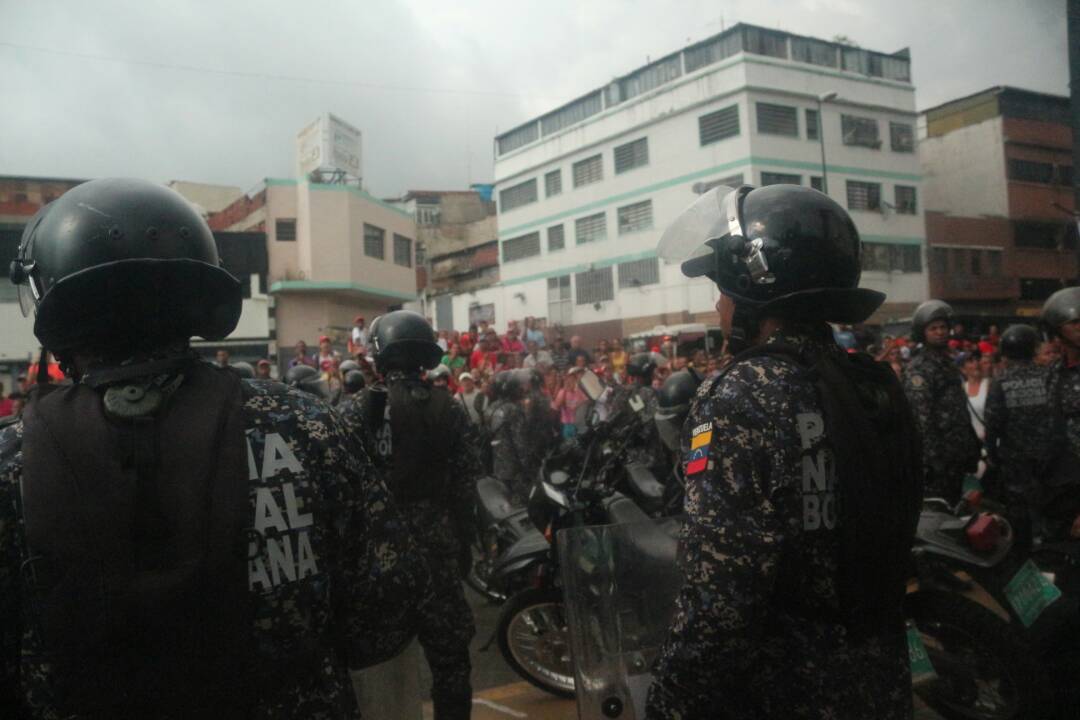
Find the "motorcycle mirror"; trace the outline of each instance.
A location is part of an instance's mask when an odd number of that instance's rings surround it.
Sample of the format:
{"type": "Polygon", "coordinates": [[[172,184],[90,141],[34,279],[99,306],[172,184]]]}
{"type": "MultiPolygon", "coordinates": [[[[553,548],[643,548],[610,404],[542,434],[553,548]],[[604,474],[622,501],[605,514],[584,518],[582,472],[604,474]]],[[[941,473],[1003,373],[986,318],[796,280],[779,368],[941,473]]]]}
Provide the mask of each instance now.
{"type": "Polygon", "coordinates": [[[598,377],[590,370],[585,370],[582,374],[579,383],[586,395],[594,402],[598,400],[604,391],[604,386],[598,377]]]}

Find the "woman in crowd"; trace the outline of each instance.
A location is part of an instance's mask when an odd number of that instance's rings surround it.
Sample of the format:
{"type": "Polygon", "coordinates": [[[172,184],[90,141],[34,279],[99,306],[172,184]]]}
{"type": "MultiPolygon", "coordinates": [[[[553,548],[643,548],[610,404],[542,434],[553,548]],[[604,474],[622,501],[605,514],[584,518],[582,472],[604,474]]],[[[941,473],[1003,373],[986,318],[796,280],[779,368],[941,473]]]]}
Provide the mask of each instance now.
{"type": "Polygon", "coordinates": [[[584,369],[580,367],[575,367],[568,372],[564,380],[562,388],[558,392],[552,404],[552,409],[559,412],[563,438],[573,438],[577,433],[577,409],[587,402],[588,398],[579,386],[579,378],[584,369]]]}
{"type": "Polygon", "coordinates": [[[985,427],[983,422],[987,392],[989,385],[989,378],[983,376],[981,356],[976,350],[964,358],[962,368],[964,379],[964,385],[973,426],[980,440],[985,440],[985,427]]]}

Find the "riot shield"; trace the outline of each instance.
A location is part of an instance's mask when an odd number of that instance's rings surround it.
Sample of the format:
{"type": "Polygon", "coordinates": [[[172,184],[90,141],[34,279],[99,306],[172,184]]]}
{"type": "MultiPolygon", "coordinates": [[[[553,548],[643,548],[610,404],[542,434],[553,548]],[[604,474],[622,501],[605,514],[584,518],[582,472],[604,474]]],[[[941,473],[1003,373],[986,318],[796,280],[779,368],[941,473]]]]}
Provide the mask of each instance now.
{"type": "Polygon", "coordinates": [[[636,720],[643,718],[647,691],[652,679],[651,666],[666,637],[674,609],[675,599],[682,582],[676,563],[675,523],[670,520],[569,528],[558,532],[558,543],[574,666],[579,720],[636,720]]]}

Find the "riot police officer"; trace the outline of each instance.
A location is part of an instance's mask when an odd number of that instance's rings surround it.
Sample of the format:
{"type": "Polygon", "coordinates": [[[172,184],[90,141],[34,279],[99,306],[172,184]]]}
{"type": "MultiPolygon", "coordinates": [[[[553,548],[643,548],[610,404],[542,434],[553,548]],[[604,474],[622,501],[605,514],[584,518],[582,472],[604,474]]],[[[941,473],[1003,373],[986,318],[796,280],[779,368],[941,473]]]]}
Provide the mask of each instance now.
{"type": "Polygon", "coordinates": [[[538,466],[530,464],[532,460],[527,420],[522,403],[526,388],[523,383],[524,378],[519,370],[505,370],[496,374],[493,380],[493,401],[489,407],[490,413],[488,424],[490,440],[493,476],[505,484],[515,502],[523,506],[526,501],[530,486],[528,468],[538,466]]]}
{"type": "Polygon", "coordinates": [[[959,499],[965,474],[977,471],[982,446],[971,423],[961,372],[948,354],[949,329],[955,318],[951,307],[941,300],[928,300],[917,307],[912,319],[912,339],[923,344],[904,370],[903,385],[919,429],[922,446],[922,462],[925,474],[925,494],[929,497],[941,497],[953,504],[959,499]]]}
{"type": "Polygon", "coordinates": [[[1037,331],[1029,325],[1015,324],[1009,326],[1001,336],[999,348],[1006,365],[1001,375],[992,379],[987,396],[985,413],[987,454],[991,471],[983,478],[987,489],[1009,507],[1013,515],[1025,525],[1030,524],[1029,510],[1032,506],[1036,475],[1035,468],[1045,462],[1051,429],[1048,399],[1048,369],[1035,364],[1033,360],[1039,337],[1037,331]]]}
{"type": "MultiPolygon", "coordinates": [[[[534,469],[539,468],[541,462],[547,453],[557,441],[559,430],[558,415],[552,410],[550,398],[543,392],[543,375],[535,368],[514,370],[519,384],[523,389],[522,407],[524,418],[524,426],[523,431],[526,450],[525,467],[534,469]]],[[[532,479],[525,477],[524,482],[526,495],[532,479]]]]}
{"type": "Polygon", "coordinates": [[[885,300],[883,294],[860,288],[860,241],[849,215],[829,197],[808,188],[777,185],[758,189],[718,187],[702,196],[664,233],[658,253],[667,260],[681,259],[685,276],[708,276],[720,288],[720,323],[736,357],[719,377],[702,382],[685,425],[682,448],[687,487],[681,567],[685,576],[670,633],[657,662],[648,703],[649,718],[910,718],[911,690],[903,616],[904,570],[917,518],[919,497],[917,470],[906,459],[915,449],[915,432],[901,388],[892,371],[862,355],[848,355],[836,345],[827,322],[862,322],[885,300]]]}
{"type": "Polygon", "coordinates": [[[1062,356],[1050,368],[1049,400],[1051,420],[1051,446],[1048,452],[1048,461],[1041,474],[1039,493],[1040,510],[1046,521],[1048,535],[1055,538],[1080,538],[1080,287],[1071,287],[1057,291],[1046,301],[1042,310],[1042,321],[1052,336],[1056,336],[1061,348],[1062,356]]]}
{"type": "Polygon", "coordinates": [[[365,388],[350,409],[346,420],[374,442],[373,456],[403,514],[407,525],[419,542],[431,575],[434,596],[422,609],[418,637],[432,673],[434,716],[439,720],[454,720],[471,716],[471,699],[469,642],[475,633],[474,621],[460,582],[468,570],[473,513],[474,482],[479,474],[472,448],[471,426],[463,408],[452,399],[445,387],[434,386],[421,378],[423,371],[436,367],[442,354],[430,324],[416,312],[397,310],[378,317],[371,323],[368,341],[382,383],[365,388]]]}
{"type": "Polygon", "coordinates": [[[188,344],[191,335],[220,340],[234,329],[241,313],[240,283],[220,266],[215,241],[207,225],[187,201],[169,189],[140,180],[102,179],[79,185],[42,209],[26,228],[11,273],[26,309],[35,311],[34,332],[75,382],[35,388],[21,421],[0,431],[0,715],[5,717],[154,718],[359,718],[347,668],[386,660],[407,643],[427,574],[384,486],[336,416],[321,401],[277,383],[242,380],[236,373],[201,362],[188,344]]]}
{"type": "Polygon", "coordinates": [[[664,450],[653,421],[657,408],[657,394],[652,385],[654,374],[657,368],[667,363],[666,359],[658,353],[644,352],[632,355],[627,362],[626,371],[627,382],[616,387],[614,399],[611,404],[612,413],[638,418],[640,422],[635,424],[636,438],[629,449],[629,459],[647,466],[668,469],[670,465],[666,461],[664,450]]]}

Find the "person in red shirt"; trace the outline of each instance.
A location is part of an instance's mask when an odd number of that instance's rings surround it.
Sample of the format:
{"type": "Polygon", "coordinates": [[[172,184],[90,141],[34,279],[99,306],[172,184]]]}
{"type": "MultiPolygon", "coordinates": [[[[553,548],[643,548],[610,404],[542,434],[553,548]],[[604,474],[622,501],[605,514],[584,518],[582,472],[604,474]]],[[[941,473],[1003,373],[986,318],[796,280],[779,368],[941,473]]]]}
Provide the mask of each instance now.
{"type": "Polygon", "coordinates": [[[4,394],[4,387],[3,383],[0,383],[0,407],[0,417],[6,417],[13,414],[12,405],[13,407],[13,400],[5,395],[4,394]]]}
{"type": "Polygon", "coordinates": [[[502,348],[505,353],[524,354],[525,350],[525,346],[518,337],[518,330],[515,324],[511,324],[508,328],[506,336],[502,339],[502,348]]]}

